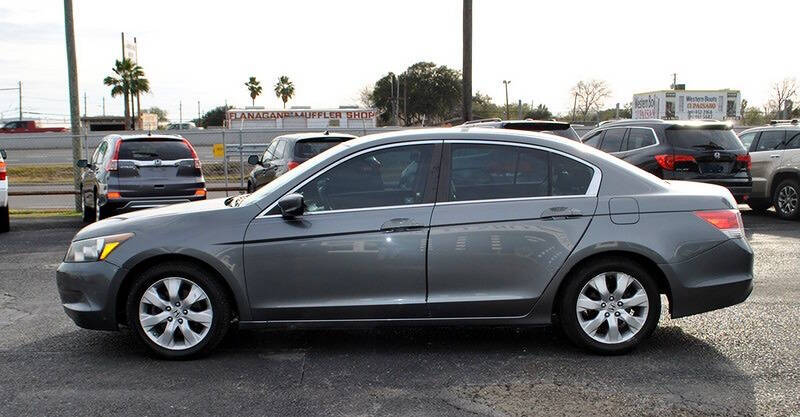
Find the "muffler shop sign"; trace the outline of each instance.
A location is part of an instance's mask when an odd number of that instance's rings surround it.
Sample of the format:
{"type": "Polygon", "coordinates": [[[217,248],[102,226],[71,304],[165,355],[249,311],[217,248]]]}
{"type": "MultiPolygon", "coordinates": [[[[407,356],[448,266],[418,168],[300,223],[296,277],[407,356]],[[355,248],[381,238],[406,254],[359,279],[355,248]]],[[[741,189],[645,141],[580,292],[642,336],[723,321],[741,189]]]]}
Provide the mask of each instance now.
{"type": "Polygon", "coordinates": [[[271,120],[287,118],[324,119],[374,119],[377,115],[377,111],[373,110],[334,111],[276,111],[262,110],[260,111],[233,111],[229,112],[229,119],[233,121],[238,120],[271,120]]]}

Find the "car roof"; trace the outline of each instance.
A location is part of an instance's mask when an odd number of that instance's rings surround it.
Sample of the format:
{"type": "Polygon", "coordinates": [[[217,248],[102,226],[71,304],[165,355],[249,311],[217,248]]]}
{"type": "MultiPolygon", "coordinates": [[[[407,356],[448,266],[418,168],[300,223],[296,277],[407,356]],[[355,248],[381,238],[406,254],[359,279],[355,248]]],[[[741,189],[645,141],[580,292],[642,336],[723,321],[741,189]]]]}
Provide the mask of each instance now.
{"type": "Polygon", "coordinates": [[[533,120],[529,119],[517,120],[503,120],[494,118],[496,119],[483,119],[466,122],[458,127],[472,126],[477,127],[499,127],[527,125],[532,126],[540,125],[543,127],[559,127],[563,129],[566,129],[570,127],[570,123],[561,121],[549,120],[533,120]]]}
{"type": "Polygon", "coordinates": [[[708,120],[675,120],[653,119],[625,119],[623,120],[611,121],[601,124],[598,128],[620,127],[633,126],[639,126],[643,125],[650,126],[678,127],[687,128],[697,127],[698,128],[732,128],[732,123],[726,121],[708,120]]]}
{"type": "Polygon", "coordinates": [[[757,131],[772,130],[800,130],[800,126],[795,120],[790,121],[774,121],[767,125],[759,126],[747,129],[739,133],[740,134],[748,133],[757,131]]]}

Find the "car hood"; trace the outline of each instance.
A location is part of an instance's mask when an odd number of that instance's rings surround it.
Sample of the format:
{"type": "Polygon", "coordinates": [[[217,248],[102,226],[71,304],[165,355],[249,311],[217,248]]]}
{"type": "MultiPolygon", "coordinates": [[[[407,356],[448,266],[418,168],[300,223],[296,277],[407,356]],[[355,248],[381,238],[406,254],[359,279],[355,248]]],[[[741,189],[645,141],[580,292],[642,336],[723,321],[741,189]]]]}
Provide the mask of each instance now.
{"type": "Polygon", "coordinates": [[[240,215],[248,220],[257,215],[260,208],[256,207],[230,207],[225,205],[225,198],[171,205],[158,208],[142,210],[118,215],[86,226],[76,234],[73,240],[79,240],[120,233],[135,232],[143,232],[149,229],[165,227],[183,221],[185,217],[202,216],[214,217],[224,212],[232,210],[238,211],[237,215],[240,215]]]}

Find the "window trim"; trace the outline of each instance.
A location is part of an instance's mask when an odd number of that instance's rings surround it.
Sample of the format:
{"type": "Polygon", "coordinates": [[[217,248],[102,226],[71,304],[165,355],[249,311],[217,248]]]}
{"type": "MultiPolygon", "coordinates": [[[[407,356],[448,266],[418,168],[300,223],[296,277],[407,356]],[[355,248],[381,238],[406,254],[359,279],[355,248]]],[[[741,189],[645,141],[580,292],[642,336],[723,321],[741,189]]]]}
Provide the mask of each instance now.
{"type": "Polygon", "coordinates": [[[449,180],[451,168],[450,163],[452,148],[448,147],[447,151],[442,153],[442,164],[441,173],[439,177],[440,184],[435,205],[446,205],[469,204],[491,202],[501,202],[518,201],[539,200],[563,198],[597,197],[602,177],[602,171],[596,166],[586,161],[567,153],[555,149],[542,146],[515,142],[506,142],[486,140],[463,140],[453,139],[444,141],[445,144],[475,144],[498,145],[521,147],[550,152],[569,158],[593,169],[594,173],[586,192],[582,194],[547,196],[518,197],[454,201],[445,200],[441,198],[441,193],[443,189],[447,189],[447,184],[443,187],[442,182],[449,180]]]}
{"type": "MultiPolygon", "coordinates": [[[[418,141],[408,141],[376,146],[356,152],[325,167],[308,177],[299,184],[280,196],[255,218],[263,218],[282,217],[282,214],[267,214],[276,207],[279,200],[288,195],[295,193],[301,188],[323,174],[341,164],[351,159],[367,153],[395,147],[421,145],[442,145],[444,140],[422,140],[418,141]]],[[[327,210],[304,213],[304,215],[315,215],[358,211],[377,210],[434,206],[436,195],[434,191],[434,202],[403,205],[381,206],[346,209],[327,210]]],[[[434,154],[432,155],[431,168],[426,175],[430,175],[435,172],[438,176],[440,171],[439,162],[435,160],[436,155],[434,147],[434,154]]],[[[433,179],[434,184],[438,183],[438,178],[433,179]]]]}

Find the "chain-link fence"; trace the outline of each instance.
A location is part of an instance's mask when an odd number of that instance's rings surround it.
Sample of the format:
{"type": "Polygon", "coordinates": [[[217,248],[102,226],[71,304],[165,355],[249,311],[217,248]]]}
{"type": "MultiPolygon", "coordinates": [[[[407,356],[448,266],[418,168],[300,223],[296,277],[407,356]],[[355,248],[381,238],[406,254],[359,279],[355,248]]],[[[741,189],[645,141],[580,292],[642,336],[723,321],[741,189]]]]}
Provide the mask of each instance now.
{"type": "MultiPolygon", "coordinates": [[[[6,150],[9,187],[9,205],[13,215],[77,214],[75,205],[77,190],[74,184],[73,170],[75,166],[72,153],[72,134],[0,134],[0,149],[6,150]]],[[[320,129],[247,129],[243,130],[225,129],[195,129],[179,131],[127,132],[113,132],[121,134],[179,135],[191,142],[201,161],[209,198],[216,198],[240,193],[246,191],[247,177],[252,167],[246,161],[251,154],[261,155],[274,137],[294,133],[320,132],[320,129]]],[[[84,132],[81,136],[81,159],[90,159],[96,148],[110,132],[84,132]]],[[[400,128],[369,128],[365,129],[330,129],[331,132],[347,133],[359,136],[367,134],[396,130],[400,128]]]]}

